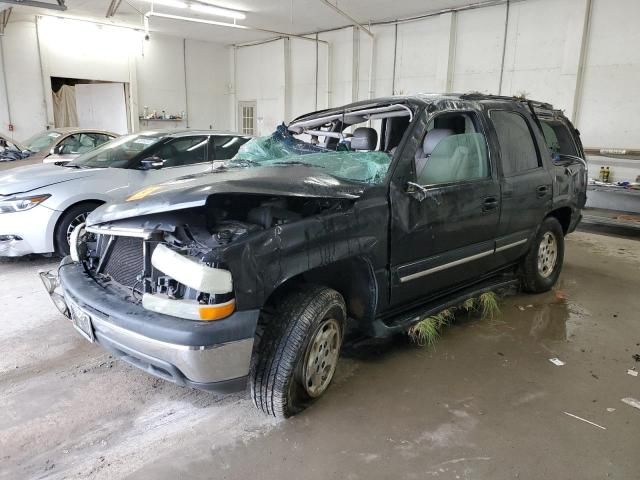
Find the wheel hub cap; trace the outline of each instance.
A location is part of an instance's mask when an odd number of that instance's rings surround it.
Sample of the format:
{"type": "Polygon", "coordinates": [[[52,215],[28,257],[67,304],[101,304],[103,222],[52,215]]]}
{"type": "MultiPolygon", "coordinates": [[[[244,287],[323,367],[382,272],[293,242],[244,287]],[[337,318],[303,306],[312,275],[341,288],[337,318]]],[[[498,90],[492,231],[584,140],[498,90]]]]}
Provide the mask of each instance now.
{"type": "Polygon", "coordinates": [[[338,323],[335,319],[327,319],[319,327],[311,341],[304,367],[303,376],[304,386],[309,396],[316,397],[322,394],[328,386],[334,374],[339,355],[340,341],[340,329],[338,323]]]}
{"type": "Polygon", "coordinates": [[[543,278],[547,278],[553,273],[557,259],[557,241],[555,235],[550,232],[546,232],[543,237],[540,243],[538,253],[538,272],[543,278]]]}
{"type": "Polygon", "coordinates": [[[89,214],[89,212],[85,212],[77,216],[72,220],[67,229],[66,234],[67,241],[70,242],[71,234],[76,227],[81,224],[85,222],[89,214]]]}

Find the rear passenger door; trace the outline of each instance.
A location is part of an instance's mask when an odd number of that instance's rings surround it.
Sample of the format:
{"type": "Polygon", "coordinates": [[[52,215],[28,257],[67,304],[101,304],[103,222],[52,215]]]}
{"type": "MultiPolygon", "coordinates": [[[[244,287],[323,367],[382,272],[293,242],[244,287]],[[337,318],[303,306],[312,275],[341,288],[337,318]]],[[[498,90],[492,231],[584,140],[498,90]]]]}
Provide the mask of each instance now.
{"type": "Polygon", "coordinates": [[[542,155],[549,157],[548,151],[540,151],[535,133],[537,128],[531,116],[525,109],[517,110],[504,108],[490,110],[489,115],[499,148],[501,174],[501,206],[500,221],[496,243],[497,262],[504,263],[515,260],[525,252],[528,247],[528,242],[533,236],[544,217],[551,207],[553,195],[552,176],[544,165],[542,155]]]}

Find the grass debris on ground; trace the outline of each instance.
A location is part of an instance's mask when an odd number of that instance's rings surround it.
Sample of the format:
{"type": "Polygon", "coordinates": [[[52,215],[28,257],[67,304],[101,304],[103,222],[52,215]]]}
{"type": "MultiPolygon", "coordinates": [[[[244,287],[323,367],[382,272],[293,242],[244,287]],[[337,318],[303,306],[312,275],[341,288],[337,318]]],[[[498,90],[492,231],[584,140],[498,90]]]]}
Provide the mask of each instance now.
{"type": "Polygon", "coordinates": [[[496,320],[500,315],[499,296],[494,292],[486,292],[476,297],[467,299],[459,306],[450,308],[443,310],[436,314],[425,317],[420,320],[411,327],[408,332],[411,339],[420,346],[431,346],[435,344],[443,329],[450,324],[455,318],[456,312],[460,311],[464,311],[470,314],[475,312],[479,313],[483,320],[496,320]]]}

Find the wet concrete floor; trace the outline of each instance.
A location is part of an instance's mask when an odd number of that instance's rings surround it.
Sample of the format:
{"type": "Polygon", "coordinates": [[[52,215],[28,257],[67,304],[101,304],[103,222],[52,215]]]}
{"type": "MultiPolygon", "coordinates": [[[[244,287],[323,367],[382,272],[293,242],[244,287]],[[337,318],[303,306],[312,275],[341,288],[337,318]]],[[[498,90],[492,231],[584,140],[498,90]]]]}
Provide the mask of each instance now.
{"type": "Polygon", "coordinates": [[[335,381],[323,399],[298,417],[280,423],[258,415],[245,394],[222,396],[180,388],[137,371],[83,340],[52,308],[34,273],[55,263],[45,259],[1,261],[0,328],[0,478],[50,478],[381,479],[399,478],[484,479],[640,479],[640,410],[620,402],[625,396],[640,399],[640,380],[626,371],[640,366],[631,356],[640,353],[640,245],[639,241],[580,232],[568,237],[564,270],[557,288],[545,295],[515,295],[504,298],[501,317],[493,321],[459,317],[432,348],[417,348],[405,340],[355,349],[342,358],[335,381]],[[557,357],[566,364],[558,367],[548,360],[557,357]]]}

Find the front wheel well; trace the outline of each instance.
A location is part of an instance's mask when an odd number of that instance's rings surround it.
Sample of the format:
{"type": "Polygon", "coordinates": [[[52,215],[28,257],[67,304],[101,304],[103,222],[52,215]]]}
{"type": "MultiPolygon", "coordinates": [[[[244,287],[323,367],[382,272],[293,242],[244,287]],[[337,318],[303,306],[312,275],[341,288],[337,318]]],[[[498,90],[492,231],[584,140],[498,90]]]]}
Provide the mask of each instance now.
{"type": "Polygon", "coordinates": [[[56,251],[60,251],[60,245],[58,245],[57,234],[59,228],[64,219],[66,214],[73,209],[80,206],[93,206],[93,210],[106,202],[100,200],[94,199],[87,200],[83,200],[70,205],[65,208],[57,220],[53,231],[54,247],[56,251]]]}
{"type": "Polygon", "coordinates": [[[572,211],[571,207],[562,207],[557,209],[550,212],[545,218],[549,217],[553,217],[557,219],[561,226],[563,231],[563,234],[566,235],[569,229],[571,223],[572,211]]]}
{"type": "Polygon", "coordinates": [[[266,300],[265,305],[272,306],[276,305],[287,295],[299,289],[303,285],[321,285],[337,291],[343,296],[347,309],[348,317],[355,319],[358,323],[365,322],[374,318],[377,302],[378,292],[374,272],[370,262],[366,259],[361,257],[354,257],[309,270],[288,279],[277,287],[266,300]]]}

